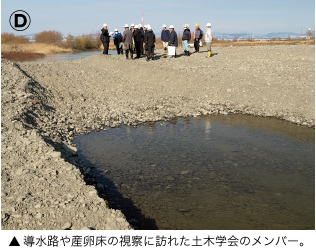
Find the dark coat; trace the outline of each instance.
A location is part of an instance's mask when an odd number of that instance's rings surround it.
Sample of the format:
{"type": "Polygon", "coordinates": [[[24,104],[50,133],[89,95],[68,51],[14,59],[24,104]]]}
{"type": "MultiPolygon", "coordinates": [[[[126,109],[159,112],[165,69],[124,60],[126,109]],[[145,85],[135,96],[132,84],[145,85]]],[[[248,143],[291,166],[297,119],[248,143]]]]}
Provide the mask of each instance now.
{"type": "Polygon", "coordinates": [[[178,42],[177,33],[173,30],[170,34],[168,44],[169,46],[173,46],[177,47],[178,46],[178,42]]]}
{"type": "Polygon", "coordinates": [[[135,30],[133,34],[134,38],[134,41],[137,42],[141,42],[141,38],[142,34],[140,30],[138,29],[136,30],[135,30]]]}
{"type": "Polygon", "coordinates": [[[141,42],[144,42],[144,36],[145,30],[144,32],[143,28],[141,28],[139,29],[142,35],[141,38],[141,42]]]}
{"type": "Polygon", "coordinates": [[[148,33],[147,33],[145,42],[147,43],[148,47],[154,47],[156,39],[155,41],[155,35],[151,29],[148,33]]]}
{"type": "Polygon", "coordinates": [[[183,33],[182,40],[186,40],[189,41],[191,38],[191,34],[190,29],[185,29],[183,33]]]}
{"type": "Polygon", "coordinates": [[[113,35],[114,44],[117,45],[121,43],[123,39],[122,34],[120,33],[116,34],[113,35]]]}
{"type": "Polygon", "coordinates": [[[161,41],[166,42],[168,42],[169,41],[170,31],[166,29],[167,30],[162,30],[161,35],[161,41]]]}
{"type": "Polygon", "coordinates": [[[103,42],[109,43],[110,39],[109,34],[107,29],[102,28],[101,30],[103,37],[103,42]]]}

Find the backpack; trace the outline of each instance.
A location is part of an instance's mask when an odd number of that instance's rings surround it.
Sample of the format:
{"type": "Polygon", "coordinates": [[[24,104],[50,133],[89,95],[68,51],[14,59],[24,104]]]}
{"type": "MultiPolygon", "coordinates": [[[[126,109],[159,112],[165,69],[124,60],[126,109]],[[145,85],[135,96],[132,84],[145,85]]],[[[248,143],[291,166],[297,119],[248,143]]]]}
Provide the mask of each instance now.
{"type": "Polygon", "coordinates": [[[200,39],[202,39],[204,34],[202,30],[200,28],[200,39]]]}

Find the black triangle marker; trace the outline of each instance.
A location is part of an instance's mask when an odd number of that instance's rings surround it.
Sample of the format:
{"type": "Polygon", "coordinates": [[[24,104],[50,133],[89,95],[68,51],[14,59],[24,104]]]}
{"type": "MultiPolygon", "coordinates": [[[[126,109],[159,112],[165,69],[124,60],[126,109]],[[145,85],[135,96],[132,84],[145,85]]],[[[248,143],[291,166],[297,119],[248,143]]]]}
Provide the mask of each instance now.
{"type": "Polygon", "coordinates": [[[9,246],[20,246],[19,242],[17,241],[16,237],[13,237],[13,238],[9,246]]]}

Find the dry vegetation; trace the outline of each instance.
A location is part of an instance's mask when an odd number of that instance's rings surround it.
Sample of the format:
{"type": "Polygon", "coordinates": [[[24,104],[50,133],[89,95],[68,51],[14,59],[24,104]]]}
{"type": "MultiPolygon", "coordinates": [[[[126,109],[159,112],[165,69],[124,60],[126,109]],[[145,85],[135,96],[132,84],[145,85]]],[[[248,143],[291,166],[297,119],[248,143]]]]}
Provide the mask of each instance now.
{"type": "MultiPolygon", "coordinates": [[[[54,31],[45,31],[35,34],[35,43],[30,43],[28,39],[24,36],[17,36],[12,33],[1,33],[1,47],[2,53],[14,52],[18,52],[22,55],[24,53],[23,57],[32,53],[47,54],[70,53],[77,51],[98,50],[103,51],[103,45],[99,38],[97,31],[89,34],[85,34],[75,37],[70,34],[66,37],[66,41],[62,41],[63,37],[62,33],[52,30],[54,31]]],[[[311,37],[311,39],[296,40],[288,39],[289,40],[273,39],[270,41],[254,41],[250,39],[245,41],[237,41],[237,39],[230,41],[219,40],[214,38],[212,45],[214,47],[243,46],[255,46],[278,45],[315,45],[315,37],[311,37]]],[[[156,37],[156,49],[162,49],[163,47],[160,37],[156,37]]],[[[178,33],[178,41],[179,47],[182,47],[182,35],[178,33]]],[[[116,48],[112,40],[110,41],[109,50],[115,50],[116,48]]],[[[11,55],[17,56],[18,54],[11,53],[11,55]]],[[[189,43],[193,41],[192,37],[189,43]]]]}

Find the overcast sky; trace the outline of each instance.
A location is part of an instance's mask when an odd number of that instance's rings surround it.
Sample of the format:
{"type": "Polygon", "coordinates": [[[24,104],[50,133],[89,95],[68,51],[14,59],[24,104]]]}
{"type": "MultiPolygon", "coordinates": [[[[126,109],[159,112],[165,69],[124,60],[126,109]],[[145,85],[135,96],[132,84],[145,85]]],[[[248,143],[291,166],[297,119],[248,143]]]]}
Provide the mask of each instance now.
{"type": "Polygon", "coordinates": [[[160,0],[156,1],[118,0],[114,1],[90,0],[55,0],[51,1],[37,0],[1,0],[1,32],[7,32],[22,35],[37,33],[46,30],[54,30],[59,31],[66,35],[71,34],[76,36],[98,31],[102,28],[103,23],[107,23],[110,31],[117,29],[122,32],[125,24],[141,23],[142,11],[144,15],[144,24],[150,24],[155,32],[160,32],[163,24],[175,26],[176,31],[181,31],[183,24],[189,23],[191,30],[197,22],[204,30],[206,23],[211,22],[213,32],[230,33],[243,33],[266,34],[272,32],[290,32],[301,33],[301,28],[304,34],[308,29],[315,30],[315,0],[205,0],[189,1],[185,0],[177,1],[160,0]],[[31,24],[27,30],[19,32],[13,30],[9,23],[10,15],[17,10],[24,10],[31,16],[31,24]]]}

